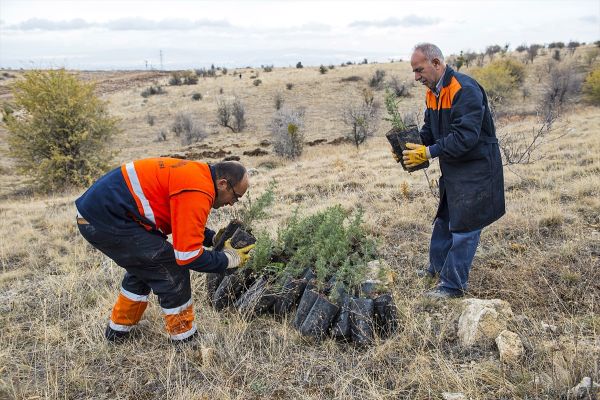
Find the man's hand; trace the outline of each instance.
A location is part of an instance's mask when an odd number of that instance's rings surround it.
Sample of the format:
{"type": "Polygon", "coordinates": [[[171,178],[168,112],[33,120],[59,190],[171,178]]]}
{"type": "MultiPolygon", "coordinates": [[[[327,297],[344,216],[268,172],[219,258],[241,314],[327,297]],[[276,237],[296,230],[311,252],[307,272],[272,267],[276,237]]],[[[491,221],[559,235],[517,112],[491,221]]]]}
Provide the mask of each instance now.
{"type": "Polygon", "coordinates": [[[427,151],[427,147],[423,145],[411,143],[406,143],[406,147],[408,150],[403,150],[403,157],[404,165],[409,168],[415,167],[427,161],[428,157],[427,151]]]}
{"type": "Polygon", "coordinates": [[[223,253],[224,252],[228,259],[228,269],[241,267],[247,262],[250,257],[249,252],[255,247],[255,243],[242,248],[236,249],[231,246],[231,238],[225,242],[223,253]]]}

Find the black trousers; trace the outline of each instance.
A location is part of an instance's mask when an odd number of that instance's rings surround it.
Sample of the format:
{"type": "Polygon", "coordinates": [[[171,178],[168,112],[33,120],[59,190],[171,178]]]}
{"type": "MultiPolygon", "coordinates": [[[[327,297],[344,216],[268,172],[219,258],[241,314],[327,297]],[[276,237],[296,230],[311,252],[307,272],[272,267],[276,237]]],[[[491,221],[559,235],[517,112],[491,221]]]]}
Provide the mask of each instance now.
{"type": "Polygon", "coordinates": [[[161,234],[147,231],[142,227],[127,236],[118,236],[98,230],[91,224],[77,224],[81,234],[90,244],[113,260],[118,265],[126,270],[122,283],[123,289],[138,295],[147,295],[152,291],[157,295],[160,305],[164,310],[179,307],[191,300],[191,293],[190,272],[187,268],[177,265],[172,245],[161,234]]]}

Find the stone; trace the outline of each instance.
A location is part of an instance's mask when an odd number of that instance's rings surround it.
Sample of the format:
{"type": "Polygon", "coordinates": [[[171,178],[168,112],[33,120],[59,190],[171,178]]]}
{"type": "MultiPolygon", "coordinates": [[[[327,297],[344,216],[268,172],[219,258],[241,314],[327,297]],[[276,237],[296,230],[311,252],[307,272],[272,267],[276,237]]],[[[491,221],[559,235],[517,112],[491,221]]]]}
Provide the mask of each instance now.
{"type": "Polygon", "coordinates": [[[579,384],[571,389],[569,393],[573,398],[578,399],[593,399],[600,395],[600,384],[593,382],[590,377],[584,377],[579,384]]]}
{"type": "Polygon", "coordinates": [[[442,394],[442,398],[445,400],[467,400],[467,398],[463,393],[459,393],[443,392],[442,394]]]}
{"type": "Polygon", "coordinates": [[[500,357],[500,361],[506,364],[515,364],[519,362],[524,353],[524,347],[522,342],[519,336],[515,333],[508,330],[505,330],[500,333],[496,339],[496,343],[498,348],[500,357]]]}
{"type": "Polygon", "coordinates": [[[458,327],[458,336],[461,344],[466,347],[470,347],[476,345],[489,346],[493,345],[494,341],[501,332],[507,329],[507,325],[513,314],[509,303],[505,301],[497,299],[487,300],[472,298],[461,300],[462,311],[463,310],[459,318],[458,327]]]}

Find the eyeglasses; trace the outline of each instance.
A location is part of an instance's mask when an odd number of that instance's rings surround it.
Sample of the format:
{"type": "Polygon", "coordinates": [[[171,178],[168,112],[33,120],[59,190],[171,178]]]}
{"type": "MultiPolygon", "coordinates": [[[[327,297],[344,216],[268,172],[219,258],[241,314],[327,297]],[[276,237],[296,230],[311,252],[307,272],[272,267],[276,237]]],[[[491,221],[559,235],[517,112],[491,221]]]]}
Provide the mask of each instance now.
{"type": "Polygon", "coordinates": [[[227,181],[227,183],[233,194],[236,202],[243,196],[237,193],[236,192],[233,187],[229,181],[227,181]]]}

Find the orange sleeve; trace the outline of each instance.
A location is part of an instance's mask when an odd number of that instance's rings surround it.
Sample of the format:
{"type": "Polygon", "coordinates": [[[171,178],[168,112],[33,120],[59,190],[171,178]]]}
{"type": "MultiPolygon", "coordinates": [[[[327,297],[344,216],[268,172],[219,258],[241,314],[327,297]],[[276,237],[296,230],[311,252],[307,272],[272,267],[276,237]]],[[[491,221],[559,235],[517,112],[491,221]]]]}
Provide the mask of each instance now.
{"type": "Polygon", "coordinates": [[[212,203],[211,197],[205,193],[200,191],[184,191],[170,197],[171,221],[173,244],[177,265],[184,265],[188,264],[199,257],[203,252],[204,230],[211,207],[212,203]]]}

